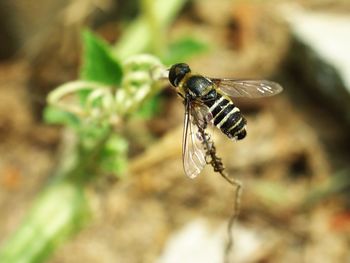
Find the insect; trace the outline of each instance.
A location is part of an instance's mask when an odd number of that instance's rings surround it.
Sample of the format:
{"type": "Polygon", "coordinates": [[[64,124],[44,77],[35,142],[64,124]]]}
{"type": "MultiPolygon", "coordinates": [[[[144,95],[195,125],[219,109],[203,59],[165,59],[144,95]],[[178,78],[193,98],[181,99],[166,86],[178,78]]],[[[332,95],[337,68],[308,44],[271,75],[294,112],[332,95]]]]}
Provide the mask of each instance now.
{"type": "Polygon", "coordinates": [[[247,132],[246,127],[247,121],[232,101],[231,97],[241,97],[256,98],[270,96],[280,93],[283,89],[278,83],[266,80],[248,80],[228,79],[210,78],[200,75],[192,73],[190,67],[184,63],[179,63],[171,66],[168,77],[169,81],[173,87],[175,87],[178,94],[184,99],[185,111],[183,136],[182,153],[183,163],[185,174],[191,178],[195,178],[202,170],[207,162],[206,158],[209,151],[208,141],[203,132],[207,127],[208,124],[212,124],[221,130],[228,138],[236,140],[241,140],[246,137],[247,132]]]}

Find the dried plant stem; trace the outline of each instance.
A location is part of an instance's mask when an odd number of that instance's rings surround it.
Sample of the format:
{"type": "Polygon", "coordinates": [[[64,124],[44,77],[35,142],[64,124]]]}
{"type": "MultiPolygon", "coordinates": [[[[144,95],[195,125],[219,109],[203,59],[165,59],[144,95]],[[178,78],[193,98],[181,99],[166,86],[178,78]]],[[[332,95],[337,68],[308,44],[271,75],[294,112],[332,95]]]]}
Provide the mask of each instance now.
{"type": "Polygon", "coordinates": [[[216,152],[216,148],[213,141],[211,140],[209,135],[206,133],[204,128],[198,127],[200,135],[201,135],[204,146],[205,147],[207,156],[210,159],[206,162],[213,167],[214,171],[218,173],[229,183],[235,188],[234,205],[233,212],[229,219],[227,231],[228,235],[228,241],[225,249],[224,260],[225,263],[229,263],[229,256],[232,250],[234,244],[233,231],[234,224],[237,220],[240,210],[240,202],[242,191],[242,184],[239,180],[232,178],[225,172],[225,168],[220,157],[217,156],[216,152]]]}

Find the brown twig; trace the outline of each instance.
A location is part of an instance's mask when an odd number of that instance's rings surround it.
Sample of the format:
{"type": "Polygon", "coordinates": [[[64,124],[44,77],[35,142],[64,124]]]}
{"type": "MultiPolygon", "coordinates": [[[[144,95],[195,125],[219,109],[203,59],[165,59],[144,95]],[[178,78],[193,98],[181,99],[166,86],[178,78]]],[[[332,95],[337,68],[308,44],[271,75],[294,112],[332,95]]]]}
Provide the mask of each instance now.
{"type": "Polygon", "coordinates": [[[234,224],[238,217],[240,209],[240,202],[242,190],[242,184],[239,180],[229,177],[225,171],[225,168],[220,157],[217,156],[216,152],[216,148],[213,141],[211,140],[209,135],[205,131],[205,129],[198,126],[199,132],[202,138],[202,142],[204,145],[206,151],[206,155],[210,158],[207,162],[209,164],[213,167],[214,171],[219,173],[223,178],[235,188],[234,207],[233,212],[229,220],[227,229],[228,233],[228,241],[225,249],[224,262],[227,263],[229,262],[229,256],[234,244],[233,234],[233,230],[234,224]]]}

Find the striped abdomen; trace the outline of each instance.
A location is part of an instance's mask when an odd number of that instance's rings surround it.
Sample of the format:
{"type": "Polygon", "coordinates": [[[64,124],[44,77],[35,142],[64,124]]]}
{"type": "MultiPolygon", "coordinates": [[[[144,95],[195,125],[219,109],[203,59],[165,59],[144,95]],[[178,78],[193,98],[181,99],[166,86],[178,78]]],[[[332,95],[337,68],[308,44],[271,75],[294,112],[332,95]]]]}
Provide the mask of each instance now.
{"type": "Polygon", "coordinates": [[[216,99],[206,100],[203,101],[210,109],[213,118],[212,120],[214,125],[216,126],[225,134],[230,138],[233,138],[239,140],[243,139],[246,135],[246,120],[242,115],[240,111],[232,102],[229,98],[218,93],[216,93],[216,99]]]}

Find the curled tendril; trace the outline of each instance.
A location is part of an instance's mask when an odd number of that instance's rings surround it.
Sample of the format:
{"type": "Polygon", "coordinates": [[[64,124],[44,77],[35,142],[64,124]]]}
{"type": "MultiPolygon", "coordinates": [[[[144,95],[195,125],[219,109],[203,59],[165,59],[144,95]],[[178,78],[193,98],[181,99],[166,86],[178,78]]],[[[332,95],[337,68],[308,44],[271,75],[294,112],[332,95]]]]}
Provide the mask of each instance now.
{"type": "Polygon", "coordinates": [[[122,89],[116,92],[116,111],[123,115],[129,114],[135,111],[146,98],[156,93],[162,86],[159,80],[163,79],[166,72],[165,68],[157,58],[153,56],[144,54],[144,55],[133,56],[126,60],[123,65],[123,70],[124,76],[122,82],[122,89]]]}
{"type": "Polygon", "coordinates": [[[126,116],[132,113],[140,107],[144,100],[158,92],[162,86],[160,80],[164,78],[166,73],[165,66],[154,56],[144,54],[132,56],[123,63],[123,79],[120,87],[107,86],[103,84],[95,82],[79,80],[66,83],[58,87],[49,94],[48,99],[48,103],[65,111],[72,113],[80,119],[86,122],[102,123],[117,124],[126,116]],[[84,103],[81,103],[79,97],[82,91],[87,91],[87,96],[84,103]]]}

